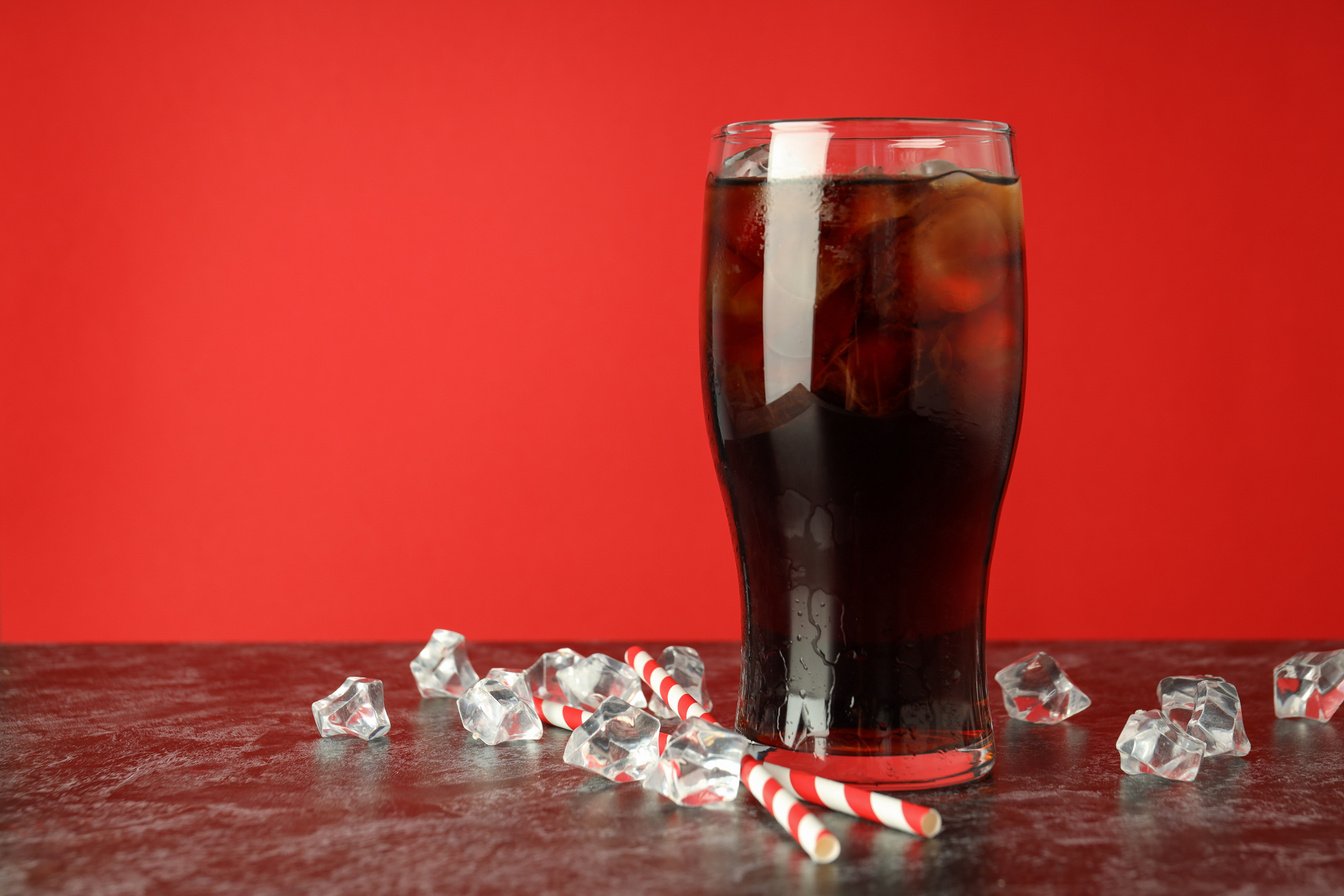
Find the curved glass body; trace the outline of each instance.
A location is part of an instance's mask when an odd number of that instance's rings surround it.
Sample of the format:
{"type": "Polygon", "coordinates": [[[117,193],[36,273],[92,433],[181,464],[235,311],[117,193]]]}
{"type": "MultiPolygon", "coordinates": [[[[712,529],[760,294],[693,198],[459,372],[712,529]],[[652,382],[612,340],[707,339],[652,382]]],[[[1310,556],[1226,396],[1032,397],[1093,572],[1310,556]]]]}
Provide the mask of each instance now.
{"type": "Polygon", "coordinates": [[[986,582],[996,523],[1015,444],[1023,385],[1024,305],[1021,199],[1007,126],[986,122],[899,118],[730,124],[715,136],[707,191],[703,331],[705,405],[739,564],[744,615],[743,678],[736,726],[746,735],[777,748],[773,760],[835,778],[893,790],[932,787],[974,779],[993,766],[983,655],[986,582]]]}

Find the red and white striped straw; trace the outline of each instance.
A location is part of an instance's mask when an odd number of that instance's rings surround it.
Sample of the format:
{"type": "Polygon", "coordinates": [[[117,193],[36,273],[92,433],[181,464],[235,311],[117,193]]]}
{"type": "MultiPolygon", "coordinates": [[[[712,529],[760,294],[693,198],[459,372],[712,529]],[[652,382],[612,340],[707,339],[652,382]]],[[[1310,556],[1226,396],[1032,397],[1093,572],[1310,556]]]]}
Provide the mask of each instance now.
{"type": "Polygon", "coordinates": [[[779,779],[762,763],[750,757],[743,757],[741,776],[753,796],[802,847],[814,861],[824,864],[834,861],[840,854],[840,841],[827,830],[817,815],[791,796],[779,779]]]}
{"type": "MultiPolygon", "coordinates": [[[[809,802],[919,836],[932,838],[942,830],[941,816],[936,810],[853,785],[786,768],[771,762],[767,758],[765,762],[768,768],[793,795],[809,802]]],[[[716,723],[715,719],[687,692],[645,651],[638,647],[632,647],[626,652],[625,659],[661,698],[683,718],[699,716],[716,723]]]]}
{"type": "Polygon", "coordinates": [[[555,727],[572,730],[580,726],[591,715],[589,711],[557,702],[534,697],[534,704],[543,721],[555,727]]]}
{"type": "MultiPolygon", "coordinates": [[[[534,704],[543,721],[555,727],[569,730],[573,730],[578,727],[592,715],[590,711],[553,701],[546,700],[534,697],[534,704]]],[[[658,736],[658,747],[660,754],[665,748],[669,736],[667,732],[661,730],[658,736]]]]}
{"type": "Polygon", "coordinates": [[[632,646],[626,651],[625,658],[627,664],[631,665],[650,688],[683,720],[700,717],[717,724],[715,720],[695,698],[679,685],[671,675],[667,673],[655,659],[640,647],[632,646]]]}
{"type": "MultiPolygon", "coordinates": [[[[799,844],[815,862],[824,864],[834,861],[840,853],[840,843],[813,812],[797,801],[784,787],[780,780],[760,762],[749,757],[744,757],[739,775],[753,796],[799,844]]],[[[631,646],[625,654],[626,661],[682,720],[699,717],[713,724],[719,723],[642,648],[631,646]]]]}
{"type": "Polygon", "coordinates": [[[765,763],[768,768],[794,796],[806,801],[915,835],[930,838],[940,833],[942,826],[940,813],[935,809],[908,802],[892,796],[772,763],[767,756],[765,763]]]}

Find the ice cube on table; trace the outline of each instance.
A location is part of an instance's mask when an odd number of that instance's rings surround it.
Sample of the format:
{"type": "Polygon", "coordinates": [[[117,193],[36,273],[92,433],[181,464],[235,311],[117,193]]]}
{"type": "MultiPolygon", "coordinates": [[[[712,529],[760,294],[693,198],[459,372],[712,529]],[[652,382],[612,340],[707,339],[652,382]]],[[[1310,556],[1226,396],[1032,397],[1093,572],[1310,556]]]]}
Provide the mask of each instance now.
{"type": "Polygon", "coordinates": [[[409,663],[421,697],[458,697],[480,678],[472,667],[467,655],[465,636],[451,630],[435,629],[423,650],[409,663]]]}
{"type": "Polygon", "coordinates": [[[490,669],[485,677],[497,680],[509,687],[525,702],[532,704],[533,696],[527,682],[525,674],[522,670],[513,670],[500,667],[495,667],[490,669]]]}
{"type": "Polygon", "coordinates": [[[337,735],[353,736],[367,741],[387,734],[390,730],[390,723],[384,707],[383,684],[381,680],[359,677],[348,677],[340,688],[327,697],[312,703],[312,711],[320,736],[324,738],[337,735]]]}
{"type": "Polygon", "coordinates": [[[641,680],[635,670],[627,664],[603,653],[597,653],[580,660],[556,673],[556,678],[562,690],[564,703],[592,709],[610,697],[616,697],[636,707],[646,706],[641,680]]]}
{"type": "Polygon", "coordinates": [[[1213,676],[1197,675],[1199,676],[1169,676],[1162,679],[1157,686],[1157,694],[1162,712],[1169,717],[1173,711],[1192,711],[1195,703],[1197,687],[1200,682],[1213,676]]]}
{"type": "Polygon", "coordinates": [[[1329,721],[1344,701],[1344,649],[1329,651],[1299,653],[1282,662],[1274,671],[1274,707],[1277,718],[1304,718],[1319,721],[1329,721]]]}
{"type": "Polygon", "coordinates": [[[1157,690],[1163,716],[1173,721],[1173,712],[1188,711],[1190,715],[1184,727],[1187,734],[1205,743],[1205,758],[1227,755],[1243,756],[1250,752],[1250,743],[1245,731],[1241,705],[1236,687],[1221,677],[1203,675],[1199,676],[1170,676],[1161,680],[1157,690]]]}
{"type": "Polygon", "coordinates": [[[1135,711],[1129,718],[1116,744],[1120,757],[1122,771],[1131,775],[1148,774],[1176,781],[1191,781],[1197,776],[1204,754],[1205,746],[1203,742],[1189,735],[1159,710],[1135,711]]]}
{"type": "Polygon", "coordinates": [[[572,732],[563,754],[564,761],[568,764],[594,772],[616,782],[641,781],[658,760],[660,724],[652,714],[617,697],[612,697],[601,703],[588,719],[572,732]]]}
{"type": "Polygon", "coordinates": [[[499,680],[488,677],[476,682],[462,694],[458,701],[458,710],[464,728],[477,739],[491,745],[520,740],[538,740],[542,737],[543,726],[530,696],[499,680]]]}
{"type": "Polygon", "coordinates": [[[742,760],[749,746],[747,738],[698,718],[684,722],[674,731],[662,753],[644,781],[643,786],[681,805],[692,806],[706,806],[731,801],[738,792],[742,760]]]}
{"type": "Polygon", "coordinates": [[[1054,659],[1044,651],[1025,656],[1000,670],[994,677],[1002,688],[1005,708],[1011,718],[1039,724],[1056,724],[1086,709],[1091,703],[1091,699],[1071,681],[1054,659]]]}
{"type": "Polygon", "coordinates": [[[558,672],[573,665],[584,657],[568,647],[543,653],[525,672],[528,684],[534,697],[564,703],[565,695],[556,678],[558,672]]]}
{"type": "MultiPolygon", "coordinates": [[[[685,646],[669,646],[661,652],[659,662],[663,669],[707,711],[712,710],[713,705],[704,684],[705,668],[703,661],[695,649],[685,646]]],[[[649,710],[660,718],[669,719],[677,717],[675,712],[662,701],[658,694],[654,693],[649,699],[649,710]]]]}

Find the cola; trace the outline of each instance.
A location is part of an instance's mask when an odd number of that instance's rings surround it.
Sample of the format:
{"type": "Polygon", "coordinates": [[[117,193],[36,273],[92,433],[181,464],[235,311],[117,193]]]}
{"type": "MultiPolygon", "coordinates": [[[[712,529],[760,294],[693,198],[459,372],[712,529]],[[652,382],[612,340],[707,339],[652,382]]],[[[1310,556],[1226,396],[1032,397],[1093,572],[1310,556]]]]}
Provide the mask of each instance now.
{"type": "Polygon", "coordinates": [[[992,739],[985,693],[983,638],[988,563],[1017,433],[1023,385],[1024,303],[1021,200],[1018,179],[939,166],[905,174],[866,173],[788,178],[710,176],[707,195],[703,330],[705,403],[724,499],[732,524],[744,603],[743,677],[736,726],[749,737],[778,749],[776,760],[843,779],[889,788],[932,786],[978,777],[992,765],[992,739]]]}

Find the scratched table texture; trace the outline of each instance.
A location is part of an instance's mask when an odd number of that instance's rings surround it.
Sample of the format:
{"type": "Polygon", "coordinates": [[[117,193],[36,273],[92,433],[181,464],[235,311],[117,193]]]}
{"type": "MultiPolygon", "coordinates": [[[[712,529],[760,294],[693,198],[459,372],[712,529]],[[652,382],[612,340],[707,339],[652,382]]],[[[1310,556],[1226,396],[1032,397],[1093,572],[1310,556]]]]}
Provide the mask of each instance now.
{"type": "MultiPolygon", "coordinates": [[[[420,700],[406,665],[421,645],[356,644],[4,646],[0,653],[0,893],[141,893],[219,891],[257,893],[505,893],[606,890],[642,894],[817,892],[1248,893],[1344,893],[1344,713],[1331,723],[1274,719],[1271,702],[1272,667],[1307,643],[993,643],[988,651],[991,672],[1037,647],[1049,650],[1094,701],[1090,710],[1054,728],[1006,720],[997,684],[990,687],[1000,756],[987,781],[916,796],[944,813],[945,832],[930,842],[820,809],[844,850],[832,866],[813,865],[747,794],[720,810],[679,808],[633,784],[618,785],[562,764],[566,732],[549,729],[541,741],[489,747],[469,740],[452,699],[420,700]],[[1182,784],[1121,774],[1114,742],[1131,710],[1156,706],[1155,684],[1164,674],[1221,674],[1240,688],[1252,750],[1247,758],[1207,761],[1196,782],[1182,784]],[[392,730],[385,740],[318,739],[309,704],[333,691],[348,674],[383,678],[392,730]]],[[[720,717],[732,716],[738,663],[735,645],[701,645],[720,717]]],[[[526,666],[549,644],[475,644],[470,649],[476,669],[526,666]]],[[[572,644],[620,656],[626,644],[572,644]]]]}

